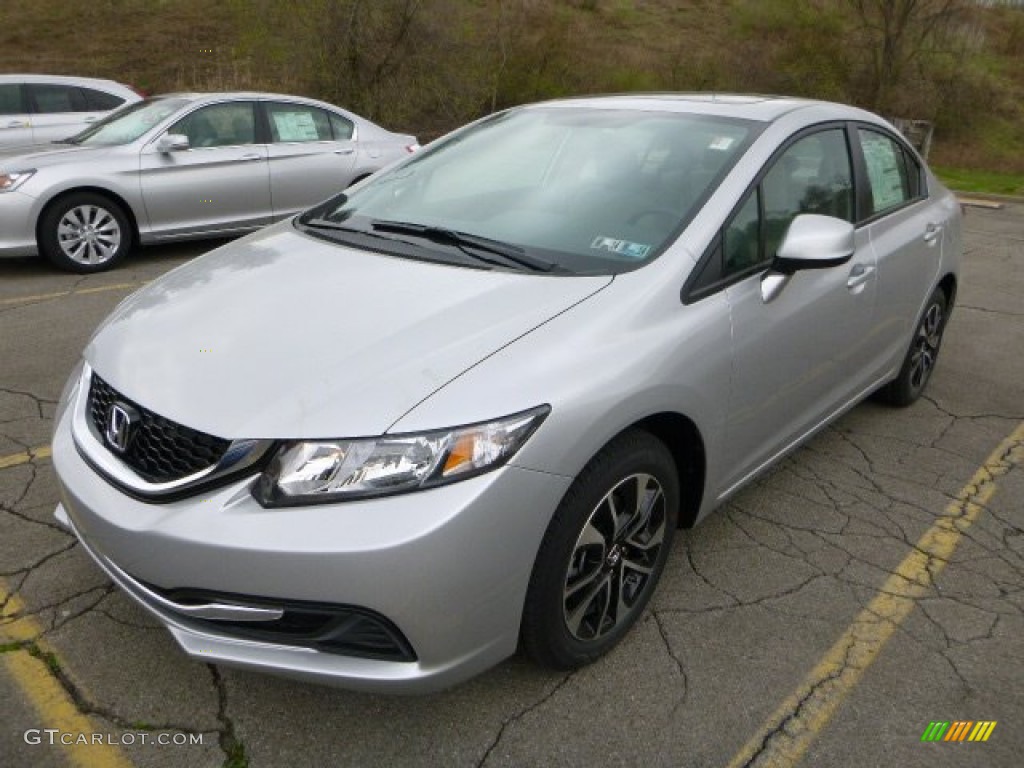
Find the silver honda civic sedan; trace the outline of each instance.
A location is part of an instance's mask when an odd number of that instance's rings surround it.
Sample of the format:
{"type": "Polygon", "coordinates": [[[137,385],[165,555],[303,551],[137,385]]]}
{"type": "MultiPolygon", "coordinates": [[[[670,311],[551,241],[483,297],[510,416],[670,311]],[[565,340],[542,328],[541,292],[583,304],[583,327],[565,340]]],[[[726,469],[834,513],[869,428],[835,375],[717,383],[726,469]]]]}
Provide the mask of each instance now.
{"type": "Polygon", "coordinates": [[[258,93],[169,94],[128,105],[74,136],[51,144],[0,150],[0,257],[42,254],[57,266],[81,274],[110,269],[126,256],[133,245],[242,234],[287,217],[326,198],[419,148],[414,136],[392,133],[354,114],[325,103],[297,97],[258,93]]]}
{"type": "Polygon", "coordinates": [[[961,245],[959,205],[893,127],[870,113],[836,104],[781,98],[680,95],[573,99],[513,109],[466,126],[348,192],[180,267],[127,298],[95,332],[59,403],[52,453],[62,492],[56,515],[113,580],[164,623],[184,650],[199,659],[377,691],[430,691],[483,671],[519,649],[541,663],[566,669],[592,662],[621,640],[642,613],[664,569],[677,527],[691,526],[780,457],[871,393],[897,406],[913,403],[929,382],[956,292],[961,245]]]}

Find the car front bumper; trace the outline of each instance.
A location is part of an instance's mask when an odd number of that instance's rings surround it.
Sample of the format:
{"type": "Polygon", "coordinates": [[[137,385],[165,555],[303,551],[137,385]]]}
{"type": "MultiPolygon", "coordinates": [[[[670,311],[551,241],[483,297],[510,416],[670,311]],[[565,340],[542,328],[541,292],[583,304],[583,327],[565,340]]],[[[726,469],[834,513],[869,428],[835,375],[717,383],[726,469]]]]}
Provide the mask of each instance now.
{"type": "Polygon", "coordinates": [[[36,199],[17,190],[0,193],[0,258],[28,256],[38,254],[35,236],[36,212],[36,199]]]}
{"type": "Polygon", "coordinates": [[[443,689],[487,669],[515,651],[524,599],[536,552],[552,514],[572,479],[511,466],[449,486],[387,498],[276,509],[264,509],[249,494],[253,477],[187,499],[156,505],[132,498],[104,480],[81,457],[72,437],[69,408],[60,415],[53,441],[53,458],[62,493],[55,517],[76,534],[87,551],[118,585],[163,622],[186,653],[200,659],[368,691],[414,693],[443,689]],[[212,620],[200,627],[154,595],[177,589],[256,597],[262,606],[291,600],[360,607],[386,619],[404,635],[415,655],[413,662],[363,658],[296,645],[251,640],[212,620]]]}

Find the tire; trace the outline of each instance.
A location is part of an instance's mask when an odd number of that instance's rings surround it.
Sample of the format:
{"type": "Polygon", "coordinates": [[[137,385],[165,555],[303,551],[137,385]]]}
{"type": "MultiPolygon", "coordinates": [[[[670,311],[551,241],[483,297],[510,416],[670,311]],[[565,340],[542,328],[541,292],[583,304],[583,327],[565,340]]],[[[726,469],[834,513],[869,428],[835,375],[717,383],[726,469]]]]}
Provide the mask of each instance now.
{"type": "Polygon", "coordinates": [[[103,195],[87,192],[76,192],[59,199],[45,210],[40,220],[38,243],[41,252],[51,263],[64,270],[84,274],[104,271],[113,267],[127,255],[132,245],[132,230],[128,219],[121,206],[103,195]]]}
{"type": "Polygon", "coordinates": [[[542,665],[564,669],[576,668],[595,661],[616,645],[636,622],[653,593],[667,561],[678,519],[679,483],[673,458],[663,443],[645,431],[631,430],[616,438],[591,460],[570,487],[555,513],[542,541],[530,579],[521,628],[521,644],[526,655],[542,665]]]}
{"type": "Polygon", "coordinates": [[[899,407],[905,407],[916,401],[924,392],[936,364],[946,323],[948,306],[944,291],[940,288],[936,288],[929,298],[915,329],[909,348],[897,377],[878,391],[878,399],[887,404],[899,407]]]}

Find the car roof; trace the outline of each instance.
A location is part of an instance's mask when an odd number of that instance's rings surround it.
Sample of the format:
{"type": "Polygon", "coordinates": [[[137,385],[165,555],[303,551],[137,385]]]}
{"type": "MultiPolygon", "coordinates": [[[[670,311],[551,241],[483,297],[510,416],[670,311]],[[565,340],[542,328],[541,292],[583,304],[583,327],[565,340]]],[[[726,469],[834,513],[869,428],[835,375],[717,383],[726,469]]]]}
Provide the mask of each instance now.
{"type": "Polygon", "coordinates": [[[816,112],[829,114],[835,119],[867,119],[878,120],[877,116],[856,107],[825,101],[785,96],[704,92],[689,93],[643,93],[577,97],[543,102],[531,107],[576,107],[646,111],[659,111],[732,117],[763,122],[772,122],[788,114],[801,110],[816,108],[816,112]]]}
{"type": "Polygon", "coordinates": [[[287,94],[253,91],[224,91],[222,92],[174,92],[157,94],[152,98],[173,98],[184,99],[195,102],[212,101],[227,99],[282,99],[307,102],[313,104],[317,104],[334,108],[339,108],[334,105],[309,97],[287,94]]]}
{"type": "Polygon", "coordinates": [[[44,83],[100,87],[132,90],[127,86],[109,79],[60,75],[32,74],[16,74],[0,74],[0,83],[44,83]]]}

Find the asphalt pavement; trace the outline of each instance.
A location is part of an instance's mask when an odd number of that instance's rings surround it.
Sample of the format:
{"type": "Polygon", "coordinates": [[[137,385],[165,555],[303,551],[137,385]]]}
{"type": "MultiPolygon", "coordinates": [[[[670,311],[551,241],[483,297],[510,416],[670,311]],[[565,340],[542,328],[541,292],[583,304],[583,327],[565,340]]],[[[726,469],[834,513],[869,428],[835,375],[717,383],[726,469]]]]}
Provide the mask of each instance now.
{"type": "Polygon", "coordinates": [[[130,291],[213,246],[207,243],[146,249],[114,272],[88,277],[61,274],[36,258],[0,262],[0,764],[7,766],[489,766],[923,766],[1019,766],[1024,738],[1024,206],[1011,204],[1000,210],[970,209],[965,219],[966,255],[958,300],[926,398],[906,410],[894,410],[870,402],[860,405],[691,530],[681,533],[652,606],[629,637],[604,660],[571,674],[542,670],[517,657],[451,691],[427,697],[372,696],[207,665],[185,658],[166,631],[113,587],[52,516],[58,496],[48,450],[53,411],[64,381],[94,327],[130,291]],[[935,721],[968,735],[994,721],[987,739],[921,741],[935,721]]]}

